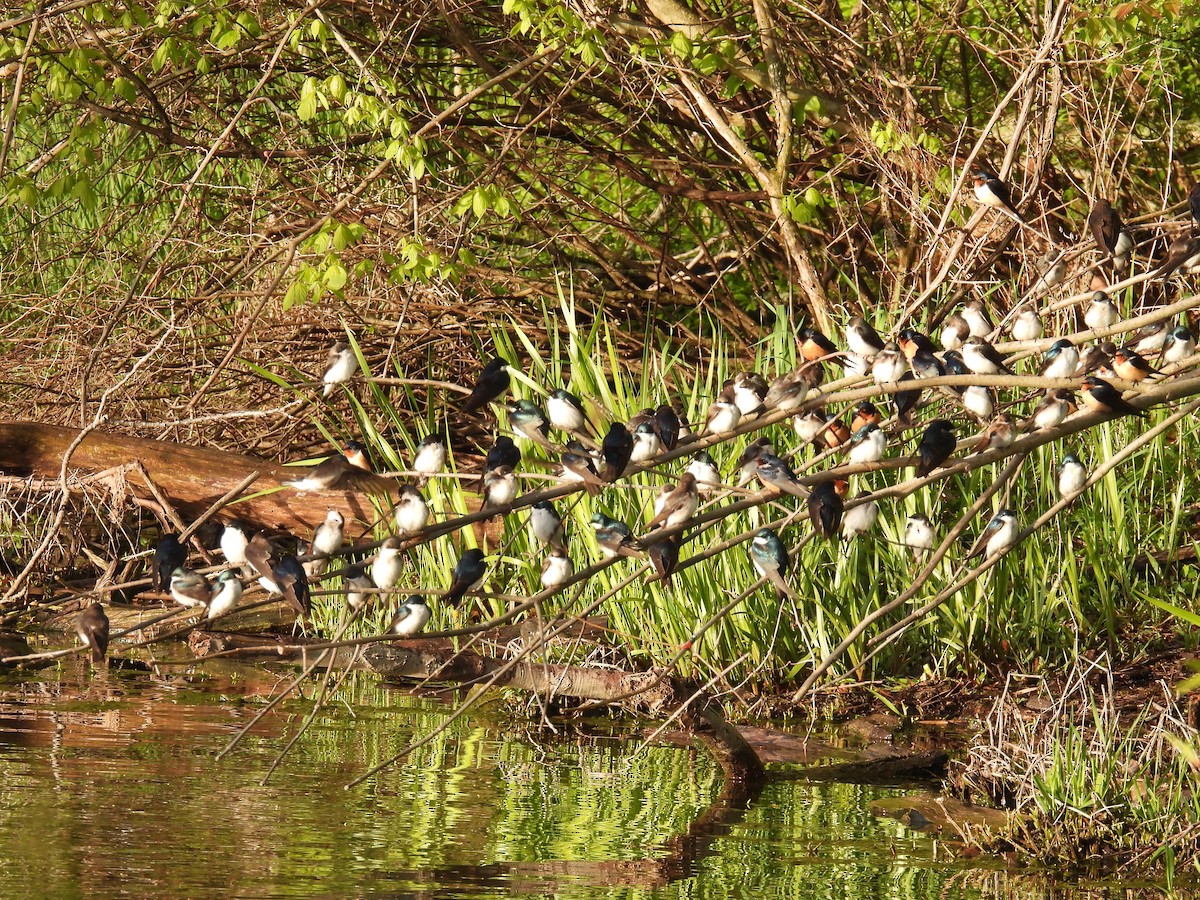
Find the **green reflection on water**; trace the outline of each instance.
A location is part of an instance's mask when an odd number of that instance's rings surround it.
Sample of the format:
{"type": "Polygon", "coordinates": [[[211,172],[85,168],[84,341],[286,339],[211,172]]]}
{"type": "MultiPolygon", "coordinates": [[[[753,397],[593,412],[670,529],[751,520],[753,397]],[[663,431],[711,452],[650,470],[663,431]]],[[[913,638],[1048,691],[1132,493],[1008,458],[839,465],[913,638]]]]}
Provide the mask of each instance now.
{"type": "Polygon", "coordinates": [[[640,733],[561,736],[538,744],[507,735],[502,721],[481,715],[461,720],[405,761],[359,789],[343,791],[346,781],[445,720],[446,706],[380,686],[372,678],[353,678],[264,788],[257,784],[308,708],[292,703],[226,760],[214,756],[279,686],[279,676],[247,669],[197,678],[105,673],[89,678],[84,666],[70,666],[29,679],[0,681],[0,897],[209,896],[652,897],[843,897],[1040,896],[1015,890],[1005,874],[961,867],[947,853],[938,861],[933,840],[868,812],[870,800],[900,792],[854,786],[774,781],[733,826],[719,831],[691,869],[665,871],[663,847],[709,807],[721,789],[719,772],[704,754],[672,747],[640,748],[640,733]]]}

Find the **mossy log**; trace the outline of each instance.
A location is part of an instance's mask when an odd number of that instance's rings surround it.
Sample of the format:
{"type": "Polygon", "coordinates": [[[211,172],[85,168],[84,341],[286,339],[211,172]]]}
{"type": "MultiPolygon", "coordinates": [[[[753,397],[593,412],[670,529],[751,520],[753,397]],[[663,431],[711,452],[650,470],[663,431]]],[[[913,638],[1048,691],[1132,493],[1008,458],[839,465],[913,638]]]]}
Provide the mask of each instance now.
{"type": "MultiPolygon", "coordinates": [[[[301,493],[281,485],[302,475],[303,469],[283,466],[250,456],[168,442],[145,439],[95,430],[89,433],[70,457],[69,471],[95,474],[139,462],[159,492],[172,504],[186,522],[198,516],[255,471],[260,474],[245,496],[230,509],[230,514],[258,528],[305,535],[323,521],[329,509],[337,509],[348,522],[372,523],[379,517],[369,496],[341,490],[301,493]]],[[[78,435],[78,430],[31,422],[0,421],[0,472],[10,475],[58,479],[64,455],[78,435]]],[[[154,500],[150,489],[135,472],[124,477],[125,487],[143,500],[154,500]]]]}

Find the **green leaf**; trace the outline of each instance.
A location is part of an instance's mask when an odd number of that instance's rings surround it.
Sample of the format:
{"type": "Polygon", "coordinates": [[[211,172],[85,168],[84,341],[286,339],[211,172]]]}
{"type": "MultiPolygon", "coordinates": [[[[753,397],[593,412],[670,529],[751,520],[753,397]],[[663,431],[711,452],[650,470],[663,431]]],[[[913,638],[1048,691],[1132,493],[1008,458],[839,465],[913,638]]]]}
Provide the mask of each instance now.
{"type": "Polygon", "coordinates": [[[283,310],[287,311],[295,305],[305,302],[308,295],[308,287],[299,280],[292,284],[286,293],[283,299],[282,306],[283,310]]]}
{"type": "Polygon", "coordinates": [[[338,291],[342,289],[347,282],[348,278],[347,270],[339,263],[334,263],[326,269],[323,280],[327,288],[332,291],[338,291]]]}

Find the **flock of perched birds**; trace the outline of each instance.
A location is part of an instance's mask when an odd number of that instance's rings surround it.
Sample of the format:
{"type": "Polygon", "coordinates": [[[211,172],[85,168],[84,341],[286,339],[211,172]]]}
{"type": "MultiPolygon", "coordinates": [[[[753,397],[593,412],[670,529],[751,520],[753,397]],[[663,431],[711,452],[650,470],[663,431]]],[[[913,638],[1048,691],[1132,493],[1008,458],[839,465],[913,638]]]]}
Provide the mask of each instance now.
{"type": "MultiPolygon", "coordinates": [[[[910,327],[886,339],[863,316],[850,318],[840,346],[812,326],[798,331],[799,367],[769,382],[757,372],[743,372],[728,381],[694,426],[670,403],[645,408],[630,419],[597,428],[584,401],[561,386],[547,391],[541,404],[526,398],[509,398],[511,361],[496,357],[485,366],[458,408],[469,416],[503,403],[509,433],[495,437],[474,487],[484,510],[527,510],[527,528],[545,552],[539,583],[549,592],[560,588],[576,574],[561,516],[550,499],[522,504],[517,474],[523,459],[521,445],[534,445],[555,460],[554,478],[597,495],[622,478],[657,466],[664,454],[691,456],[674,482],[662,486],[640,537],[627,523],[597,511],[590,521],[596,544],[603,557],[645,556],[662,579],[669,579],[678,564],[683,533],[705,498],[760,482],[764,489],[804,499],[814,532],[824,538],[852,540],[873,530],[880,509],[866,489],[847,502],[850,475],[804,483],[766,435],[751,441],[734,463],[732,486],[708,448],[749,430],[748,422],[789,417],[802,442],[845,455],[845,462],[871,472],[910,429],[920,431],[912,461],[919,479],[952,462],[964,420],[980,433],[966,445],[973,454],[1009,446],[1023,433],[1056,428],[1080,407],[1107,416],[1145,416],[1121,391],[1164,376],[1159,367],[1182,362],[1195,353],[1197,339],[1186,322],[1166,318],[1117,344],[1060,338],[1035,362],[1034,374],[1075,381],[1077,388],[1053,387],[1033,397],[1002,397],[987,384],[921,385],[924,380],[945,375],[990,376],[1012,374],[1015,364],[989,343],[1000,333],[981,300],[973,300],[941,321],[938,342],[910,327]],[[879,386],[880,405],[864,399],[848,411],[826,409],[822,387],[829,370],[879,386]],[[918,423],[925,409],[936,417],[918,423]]],[[[392,499],[393,533],[368,557],[345,544],[345,521],[332,509],[300,555],[283,552],[277,539],[230,520],[219,539],[226,566],[213,583],[201,571],[188,568],[188,548],[176,534],[163,535],[155,547],[150,575],[153,588],[212,620],[238,608],[246,584],[253,578],[304,618],[310,613],[310,582],[327,574],[341,576],[348,609],[360,612],[379,594],[391,596],[404,576],[406,548],[420,542],[431,518],[425,494],[447,467],[446,435],[435,431],[417,443],[405,480],[374,472],[364,446],[354,441],[286,486],[302,492],[361,491],[392,499]],[[331,558],[360,559],[330,572],[331,558]]],[[[1087,330],[1112,329],[1122,316],[1104,286],[1129,273],[1139,243],[1106,198],[1094,202],[1087,224],[1101,258],[1091,267],[1094,291],[1081,316],[1087,330]]],[[[1014,307],[1003,324],[1015,342],[1037,342],[1045,332],[1039,299],[1067,278],[1068,249],[1050,247],[1027,299],[1014,307]]],[[[747,549],[755,570],[782,595],[797,597],[787,581],[790,552],[777,530],[759,529],[747,549]]],[[[1152,279],[1200,270],[1200,240],[1189,223],[1150,267],[1152,279]]],[[[978,536],[967,557],[992,557],[1011,547],[1021,528],[1016,512],[1001,508],[978,536]]],[[[479,587],[487,573],[487,557],[474,547],[461,553],[440,603],[454,604],[479,587]]],[[[98,602],[82,610],[76,632],[99,665],[108,650],[108,618],[98,602]]],[[[360,365],[354,347],[340,342],[332,348],[322,381],[324,397],[356,377],[360,365]]],[[[975,199],[1026,226],[1007,185],[983,171],[975,176],[975,199]]],[[[418,593],[398,604],[386,630],[399,637],[411,637],[427,626],[431,609],[418,593]]],[[[906,521],[901,540],[918,556],[932,551],[936,541],[934,524],[915,514],[906,521]]],[[[1077,456],[1068,453],[1057,467],[1057,489],[1064,498],[1081,492],[1089,474],[1077,456]]],[[[1191,215],[1200,224],[1200,184],[1188,196],[1191,215]]]]}

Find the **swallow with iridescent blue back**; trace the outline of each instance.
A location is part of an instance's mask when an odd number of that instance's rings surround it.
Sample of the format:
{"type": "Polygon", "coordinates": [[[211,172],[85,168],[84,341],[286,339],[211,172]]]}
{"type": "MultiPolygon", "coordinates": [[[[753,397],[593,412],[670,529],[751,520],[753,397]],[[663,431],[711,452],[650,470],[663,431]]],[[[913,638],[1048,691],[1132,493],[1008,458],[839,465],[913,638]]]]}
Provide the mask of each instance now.
{"type": "Polygon", "coordinates": [[[776,588],[777,596],[787,596],[794,600],[800,599],[799,595],[787,584],[785,577],[790,567],[790,559],[786,547],[776,533],[769,529],[761,529],[754,536],[750,544],[749,553],[753,566],[758,573],[776,588]]]}
{"type": "Polygon", "coordinates": [[[1069,454],[1063,458],[1056,472],[1057,478],[1056,485],[1060,497],[1065,498],[1072,496],[1082,491],[1088,477],[1087,469],[1074,454],[1069,454]]]}
{"type": "Polygon", "coordinates": [[[1009,509],[1002,509],[991,519],[985,529],[979,536],[966,558],[971,559],[984,554],[986,559],[994,556],[1011,546],[1015,540],[1018,528],[1017,516],[1009,509]]]}
{"type": "Polygon", "coordinates": [[[485,458],[484,468],[474,489],[476,493],[483,494],[485,487],[485,477],[487,473],[502,467],[515,471],[522,461],[522,454],[511,438],[505,435],[498,436],[493,445],[488,451],[485,458]]]}
{"type": "Polygon", "coordinates": [[[539,500],[533,504],[530,510],[529,524],[530,532],[538,542],[554,547],[565,547],[563,521],[549,500],[539,500]]]}
{"type": "Polygon", "coordinates": [[[669,583],[670,579],[678,565],[680,548],[682,543],[680,535],[673,538],[665,538],[650,544],[647,548],[647,554],[656,573],[660,580],[669,583]]]}
{"type": "Polygon", "coordinates": [[[956,440],[953,423],[946,419],[937,419],[930,423],[923,433],[917,448],[918,464],[916,468],[917,477],[924,477],[945,463],[955,450],[956,440]]]}
{"type": "Polygon", "coordinates": [[[179,540],[177,535],[168,534],[162,536],[156,545],[153,564],[151,572],[154,590],[160,593],[164,593],[169,589],[171,580],[175,570],[184,566],[187,558],[187,549],[179,540]]]}
{"type": "Polygon", "coordinates": [[[211,620],[232,612],[240,601],[243,591],[243,585],[236,571],[232,570],[225,570],[218,577],[218,581],[208,605],[207,618],[211,620]]]}
{"type": "Polygon", "coordinates": [[[458,603],[467,593],[476,589],[483,582],[487,569],[484,553],[479,548],[470,548],[463,553],[454,567],[451,584],[442,598],[445,603],[458,603]]]}
{"type": "Polygon", "coordinates": [[[500,357],[494,357],[484,367],[466,399],[462,402],[461,409],[466,412],[473,412],[500,398],[509,388],[511,382],[507,361],[500,357]]]}
{"type": "Polygon", "coordinates": [[[722,485],[721,475],[708,451],[698,451],[685,470],[695,478],[698,492],[702,495],[707,495],[712,493],[722,485]]]}
{"type": "Polygon", "coordinates": [[[543,447],[550,447],[550,442],[548,437],[550,424],[546,415],[535,403],[527,399],[520,399],[507,402],[506,406],[509,416],[509,424],[518,433],[529,440],[543,447]]]}
{"type": "Polygon", "coordinates": [[[574,436],[593,437],[597,434],[586,414],[581,400],[569,391],[560,388],[551,391],[546,400],[546,412],[551,426],[560,431],[574,436]]]}
{"type": "Polygon", "coordinates": [[[886,435],[877,424],[868,423],[854,433],[851,439],[851,445],[847,455],[847,461],[852,464],[868,464],[880,461],[883,457],[886,451],[887,440],[886,435]]]}
{"type": "Polygon", "coordinates": [[[681,423],[678,413],[668,404],[660,404],[655,411],[654,422],[657,433],[662,445],[668,452],[672,451],[677,447],[680,435],[681,423]]]}
{"type": "Polygon", "coordinates": [[[630,455],[630,463],[646,463],[658,456],[662,448],[662,444],[657,430],[655,421],[652,419],[636,425],[632,433],[633,444],[630,455]]]}
{"type": "Polygon", "coordinates": [[[598,511],[592,516],[590,523],[599,548],[604,556],[610,558],[617,556],[638,556],[641,546],[625,523],[610,517],[598,511]]]}
{"type": "Polygon", "coordinates": [[[170,592],[176,603],[187,608],[206,607],[211,600],[212,592],[211,586],[202,573],[178,567],[172,573],[170,583],[170,592]]]}
{"type": "Polygon", "coordinates": [[[422,596],[414,594],[398,607],[390,621],[387,629],[388,633],[403,637],[411,637],[422,631],[431,617],[431,610],[422,596]]]}
{"type": "Polygon", "coordinates": [[[876,406],[869,401],[863,400],[854,408],[850,428],[852,437],[868,424],[882,425],[883,418],[876,406]]]}
{"type": "Polygon", "coordinates": [[[614,482],[624,474],[630,462],[633,449],[633,437],[621,422],[613,422],[603,440],[601,447],[604,464],[600,474],[603,481],[610,483],[614,482]]]}
{"type": "Polygon", "coordinates": [[[1080,359],[1079,351],[1071,341],[1066,339],[1059,339],[1044,354],[1039,373],[1042,377],[1051,378],[1073,378],[1078,370],[1080,359]]]}
{"type": "Polygon", "coordinates": [[[764,484],[794,496],[805,496],[809,493],[800,483],[795,474],[787,462],[771,453],[763,451],[755,458],[758,479],[764,484]]]}

